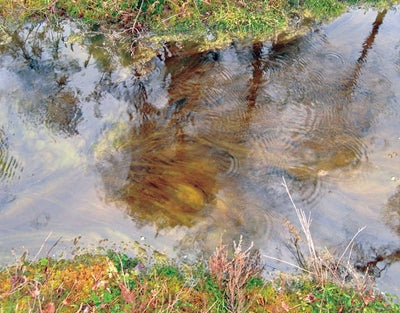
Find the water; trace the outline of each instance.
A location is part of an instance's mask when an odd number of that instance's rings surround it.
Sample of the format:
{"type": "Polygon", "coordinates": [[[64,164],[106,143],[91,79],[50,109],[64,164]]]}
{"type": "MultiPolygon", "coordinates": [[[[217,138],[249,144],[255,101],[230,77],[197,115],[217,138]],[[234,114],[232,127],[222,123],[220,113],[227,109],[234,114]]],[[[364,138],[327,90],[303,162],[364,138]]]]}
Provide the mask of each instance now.
{"type": "MultiPolygon", "coordinates": [[[[352,259],[361,270],[369,265],[383,290],[399,295],[400,223],[400,106],[400,16],[396,10],[375,12],[355,10],[345,14],[332,22],[309,30],[307,34],[294,40],[256,43],[234,43],[225,49],[199,52],[194,45],[186,48],[172,43],[161,47],[150,61],[134,63],[118,44],[98,34],[80,35],[77,27],[66,23],[62,30],[51,30],[44,26],[27,26],[16,33],[2,34],[0,50],[0,254],[2,262],[10,262],[12,247],[18,252],[27,247],[34,255],[51,230],[50,244],[62,235],[65,246],[78,235],[82,235],[82,245],[94,244],[105,238],[113,242],[141,241],[172,256],[207,254],[213,251],[222,233],[226,241],[237,240],[241,234],[247,243],[253,241],[263,254],[292,261],[289,225],[301,231],[296,216],[282,183],[284,176],[297,205],[313,215],[312,234],[317,245],[341,252],[360,227],[368,226],[355,240],[352,259]]],[[[270,268],[288,269],[282,264],[265,260],[270,268]]]]}

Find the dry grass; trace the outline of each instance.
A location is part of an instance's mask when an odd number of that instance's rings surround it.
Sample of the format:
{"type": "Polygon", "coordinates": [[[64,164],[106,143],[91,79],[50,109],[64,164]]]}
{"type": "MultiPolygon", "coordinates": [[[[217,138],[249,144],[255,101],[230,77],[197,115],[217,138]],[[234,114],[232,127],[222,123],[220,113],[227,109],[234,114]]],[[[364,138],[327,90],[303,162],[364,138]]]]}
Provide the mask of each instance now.
{"type": "MultiPolygon", "coordinates": [[[[301,257],[299,261],[300,266],[281,260],[280,261],[293,266],[307,273],[311,274],[314,280],[322,287],[329,282],[336,284],[344,288],[349,287],[349,283],[357,290],[360,295],[365,295],[373,293],[374,279],[368,275],[368,270],[364,273],[360,273],[356,271],[350,261],[351,253],[355,239],[366,227],[361,227],[349,242],[340,256],[336,257],[327,249],[320,250],[316,249],[310,229],[312,221],[311,214],[306,215],[305,211],[297,207],[292,197],[285,179],[283,177],[283,185],[288,195],[300,223],[307,247],[307,252],[302,251],[297,238],[295,241],[296,254],[301,257]],[[346,259],[346,254],[349,257],[346,259]]],[[[278,260],[274,257],[264,256],[268,258],[278,260]]]]}

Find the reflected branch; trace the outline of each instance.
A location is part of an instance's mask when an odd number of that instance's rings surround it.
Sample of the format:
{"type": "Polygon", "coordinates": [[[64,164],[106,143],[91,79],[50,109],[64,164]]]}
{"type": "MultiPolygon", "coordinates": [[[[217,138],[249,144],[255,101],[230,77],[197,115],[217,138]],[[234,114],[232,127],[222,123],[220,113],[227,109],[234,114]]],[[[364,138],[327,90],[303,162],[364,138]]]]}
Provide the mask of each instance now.
{"type": "Polygon", "coordinates": [[[259,87],[262,82],[263,72],[261,58],[261,56],[263,45],[261,42],[257,42],[252,45],[253,52],[252,50],[253,58],[252,67],[253,67],[251,84],[249,92],[246,98],[250,107],[254,106],[258,95],[258,91],[259,87]]]}
{"type": "Polygon", "coordinates": [[[368,52],[372,47],[374,43],[376,35],[377,35],[379,28],[383,22],[384,18],[387,13],[386,9],[381,12],[379,12],[373,24],[373,28],[370,34],[364,42],[363,45],[363,49],[360,57],[358,58],[357,63],[362,63],[366,62],[366,59],[368,52]]]}
{"type": "Polygon", "coordinates": [[[349,95],[353,92],[359,78],[361,70],[363,66],[367,61],[368,52],[373,46],[376,36],[383,21],[387,13],[386,9],[382,10],[384,11],[379,12],[375,20],[372,25],[372,29],[369,35],[364,42],[362,46],[363,48],[360,56],[357,60],[354,70],[348,81],[345,85],[345,88],[349,90],[349,95]]]}

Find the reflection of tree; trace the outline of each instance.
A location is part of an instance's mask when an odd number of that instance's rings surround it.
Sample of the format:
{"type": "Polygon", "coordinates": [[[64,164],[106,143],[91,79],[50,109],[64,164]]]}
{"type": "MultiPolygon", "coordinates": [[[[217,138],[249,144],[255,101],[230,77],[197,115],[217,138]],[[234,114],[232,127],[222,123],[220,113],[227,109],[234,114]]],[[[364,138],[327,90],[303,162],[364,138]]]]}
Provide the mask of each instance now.
{"type": "MultiPolygon", "coordinates": [[[[392,264],[400,261],[400,250],[398,246],[392,247],[380,248],[374,248],[372,253],[365,254],[369,256],[371,255],[375,257],[365,258],[359,261],[358,265],[358,269],[364,272],[367,271],[379,278],[381,274],[388,267],[392,264]]],[[[383,219],[388,226],[392,229],[400,236],[400,185],[396,191],[394,195],[391,196],[382,210],[383,214],[383,219]]]]}
{"type": "Polygon", "coordinates": [[[363,65],[367,62],[368,51],[372,48],[380,26],[382,23],[387,11],[379,12],[372,26],[371,32],[363,43],[361,52],[353,68],[349,79],[341,86],[336,86],[336,98],[324,118],[318,121],[312,121],[311,133],[307,134],[306,138],[302,143],[299,155],[302,160],[308,160],[302,153],[304,150],[308,155],[310,150],[315,157],[308,162],[301,161],[303,164],[294,168],[292,172],[301,177],[314,176],[334,169],[341,168],[353,167],[358,164],[365,152],[362,142],[359,138],[366,130],[371,121],[368,117],[367,107],[365,104],[363,109],[358,108],[357,121],[352,120],[349,113],[353,110],[352,105],[354,101],[353,94],[358,82],[363,65]],[[358,124],[363,127],[354,127],[358,124]]]}
{"type": "MultiPolygon", "coordinates": [[[[12,30],[7,28],[3,28],[10,39],[8,45],[3,45],[0,53],[11,56],[15,60],[24,60],[26,67],[19,70],[18,75],[22,82],[27,94],[33,94],[27,100],[20,103],[20,111],[35,122],[43,123],[56,132],[72,135],[77,134],[77,128],[82,117],[80,94],[80,89],[69,87],[69,77],[83,70],[77,60],[60,57],[63,52],[63,48],[74,51],[74,44],[66,45],[67,39],[62,28],[55,30],[44,24],[33,24],[33,25],[20,27],[12,30]]],[[[98,84],[103,85],[108,82],[102,78],[108,75],[113,71],[114,64],[113,56],[117,47],[105,44],[106,38],[101,35],[82,35],[80,39],[89,56],[82,66],[86,68],[93,59],[97,68],[103,75],[98,84]]],[[[67,25],[74,31],[74,24],[67,25]]],[[[121,55],[119,60],[124,60],[121,55]]]]}
{"type": "MultiPolygon", "coordinates": [[[[219,157],[219,152],[206,142],[186,132],[186,128],[193,126],[192,115],[196,109],[196,95],[204,86],[199,85],[198,89],[186,94],[181,93],[184,89],[184,84],[201,71],[204,55],[200,54],[188,58],[197,65],[180,73],[181,68],[177,65],[184,60],[175,57],[165,61],[167,72],[172,76],[169,85],[169,104],[165,109],[161,110],[154,107],[148,100],[146,89],[143,83],[138,81],[135,86],[127,87],[126,91],[133,97],[131,101],[137,116],[136,123],[123,138],[120,150],[124,156],[124,162],[129,162],[129,168],[126,180],[118,190],[109,185],[107,189],[112,190],[115,200],[124,201],[128,206],[128,213],[139,223],[155,223],[158,228],[171,227],[179,225],[191,226],[206,206],[212,202],[215,196],[215,177],[219,172],[215,159],[219,157]]],[[[112,179],[103,173],[104,182],[108,182],[112,179]]],[[[119,163],[114,163],[110,167],[118,167],[119,163]]],[[[124,93],[120,91],[119,96],[124,97],[124,93]]]]}
{"type": "Polygon", "coordinates": [[[299,192],[302,198],[308,200],[316,193],[321,193],[320,183],[325,181],[321,177],[335,171],[349,171],[358,167],[367,152],[361,136],[373,121],[364,112],[354,115],[357,110],[353,92],[363,91],[355,89],[350,93],[343,86],[343,73],[352,72],[361,61],[365,62],[378,28],[373,24],[374,37],[368,37],[356,64],[343,62],[342,72],[336,69],[336,64],[325,70],[320,63],[327,62],[327,39],[319,33],[285,44],[275,42],[268,49],[268,43],[255,43],[249,47],[239,48],[235,45],[223,51],[210,51],[201,53],[174,51],[170,46],[171,56],[160,59],[159,76],[151,80],[131,78],[117,83],[110,80],[101,89],[129,103],[130,125],[116,140],[117,148],[101,172],[110,200],[123,202],[132,218],[140,223],[156,225],[158,229],[181,225],[190,226],[193,237],[185,240],[198,239],[205,229],[210,229],[203,238],[211,235],[220,219],[227,225],[234,225],[233,221],[238,216],[233,232],[242,225],[247,232],[253,225],[247,206],[265,207],[265,211],[277,204],[264,203],[255,205],[249,201],[243,206],[234,206],[250,194],[257,196],[257,192],[269,192],[269,183],[273,184],[277,174],[289,177],[295,192],[299,192]],[[165,107],[152,103],[152,88],[161,85],[168,101],[165,107]],[[222,207],[221,194],[229,188],[232,206],[222,207]],[[124,167],[126,171],[117,182],[114,174],[124,167]]]}
{"type": "Polygon", "coordinates": [[[21,69],[18,74],[27,93],[33,95],[19,104],[22,112],[33,121],[43,123],[49,126],[54,131],[72,135],[77,133],[77,126],[82,114],[76,91],[68,87],[68,78],[71,73],[81,69],[67,64],[63,64],[63,60],[58,57],[60,52],[59,45],[64,41],[62,32],[55,33],[43,25],[35,25],[21,31],[8,31],[12,41],[7,45],[7,50],[2,52],[12,55],[17,61],[20,57],[25,61],[27,66],[21,69]],[[51,56],[46,55],[43,51],[52,50],[51,56]]]}
{"type": "MultiPolygon", "coordinates": [[[[214,51],[182,54],[169,46],[172,56],[166,57],[163,63],[165,67],[164,82],[168,91],[168,106],[162,110],[150,103],[146,83],[136,79],[126,86],[111,86],[107,87],[113,94],[132,102],[132,119],[136,123],[122,141],[124,161],[131,164],[125,187],[113,192],[119,199],[128,203],[133,216],[138,219],[151,220],[151,215],[163,214],[166,225],[191,224],[186,222],[177,222],[180,210],[189,216],[211,201],[215,192],[215,177],[219,174],[235,174],[249,171],[276,168],[301,181],[309,183],[309,188],[315,188],[316,182],[326,171],[351,168],[358,165],[364,153],[364,147],[341,105],[347,99],[334,99],[333,105],[323,103],[314,117],[301,120],[301,132],[294,129],[280,133],[273,131],[285,113],[285,108],[276,111],[274,102],[265,104],[266,85],[280,81],[282,90],[288,89],[293,75],[302,78],[313,70],[306,68],[298,69],[297,65],[303,56],[301,52],[310,42],[299,40],[286,45],[278,42],[272,44],[269,55],[265,55],[263,43],[254,43],[244,56],[242,51],[234,51],[237,56],[242,55],[243,67],[250,65],[251,71],[248,75],[230,73],[230,69],[223,66],[221,61],[230,51],[214,51]],[[179,188],[193,195],[193,204],[186,203],[175,194],[182,194],[179,188]],[[265,162],[260,161],[258,151],[251,151],[258,146],[265,162]],[[326,107],[330,110],[328,115],[324,115],[326,107]]],[[[323,94],[327,90],[315,81],[304,96],[304,105],[311,104],[316,94],[323,94]]],[[[301,87],[308,80],[294,82],[301,87]]],[[[292,101],[297,99],[294,94],[292,101]]]]}
{"type": "Polygon", "coordinates": [[[400,261],[400,249],[397,247],[381,247],[378,249],[374,248],[373,251],[366,252],[362,253],[363,259],[358,261],[355,267],[358,270],[363,273],[367,272],[374,277],[381,277],[382,273],[389,267],[393,264],[400,261]]]}
{"type": "Polygon", "coordinates": [[[386,9],[377,14],[376,18],[372,25],[372,29],[369,35],[363,43],[361,53],[359,57],[356,62],[354,69],[350,77],[344,85],[344,87],[350,95],[354,89],[357,85],[358,80],[363,66],[367,61],[368,52],[373,46],[375,38],[378,33],[380,27],[387,13],[386,9]]]}
{"type": "Polygon", "coordinates": [[[253,44],[252,49],[252,53],[253,57],[252,66],[253,67],[252,72],[252,77],[251,84],[247,97],[248,103],[249,101],[249,106],[254,106],[256,102],[259,87],[262,82],[263,74],[263,68],[261,60],[261,56],[263,45],[261,42],[257,42],[253,44]]]}
{"type": "Polygon", "coordinates": [[[248,140],[252,135],[252,118],[258,92],[256,85],[262,82],[262,71],[257,64],[261,55],[252,52],[243,56],[243,64],[238,73],[231,71],[229,61],[238,62],[235,48],[228,51],[211,51],[200,53],[174,51],[170,46],[171,56],[164,58],[157,72],[163,73],[152,81],[129,79],[122,83],[110,82],[107,89],[114,97],[130,102],[131,126],[118,136],[116,150],[98,164],[109,200],[123,203],[128,213],[137,223],[154,225],[159,229],[178,226],[186,226],[190,228],[180,244],[179,250],[195,246],[210,247],[217,243],[219,235],[224,231],[225,237],[234,238],[242,230],[254,234],[262,234],[267,229],[265,216],[259,205],[246,203],[247,193],[238,182],[242,178],[237,162],[247,159],[249,150],[248,140]],[[164,108],[151,103],[153,86],[163,86],[168,101],[164,108]],[[252,78],[243,74],[245,68],[254,62],[252,78]],[[127,168],[122,174],[115,175],[123,167],[127,168]]]}
{"type": "Polygon", "coordinates": [[[8,149],[8,139],[4,131],[0,128],[0,182],[5,183],[11,181],[16,178],[19,172],[22,171],[22,168],[18,161],[13,156],[9,154],[8,149]]]}
{"type": "Polygon", "coordinates": [[[77,127],[82,115],[79,106],[78,107],[79,101],[75,94],[72,90],[66,90],[65,88],[55,94],[50,96],[46,102],[47,106],[47,111],[45,117],[46,124],[60,132],[72,135],[77,134],[77,127]]]}
{"type": "Polygon", "coordinates": [[[175,130],[158,129],[152,134],[143,134],[139,137],[133,136],[132,158],[126,184],[123,189],[123,197],[130,207],[130,214],[140,221],[155,222],[160,227],[182,225],[190,226],[197,213],[201,211],[208,202],[212,201],[216,170],[205,156],[209,151],[209,147],[190,140],[179,140],[175,135],[175,130]]]}
{"type": "Polygon", "coordinates": [[[357,61],[358,64],[366,62],[366,59],[368,52],[372,47],[374,43],[375,39],[375,38],[378,33],[379,28],[383,22],[384,18],[387,14],[387,10],[385,9],[377,14],[377,16],[374,22],[373,21],[373,26],[372,30],[370,34],[366,39],[363,44],[363,47],[362,52],[360,56],[357,61]]]}

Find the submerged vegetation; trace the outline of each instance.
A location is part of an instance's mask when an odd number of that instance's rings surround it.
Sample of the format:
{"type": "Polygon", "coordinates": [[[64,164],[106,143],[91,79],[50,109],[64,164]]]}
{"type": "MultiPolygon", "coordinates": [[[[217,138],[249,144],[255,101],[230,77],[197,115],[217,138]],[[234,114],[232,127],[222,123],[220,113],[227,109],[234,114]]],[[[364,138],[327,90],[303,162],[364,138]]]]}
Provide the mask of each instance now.
{"type": "Polygon", "coordinates": [[[363,1],[351,0],[250,0],[243,1],[223,0],[120,0],[116,1],[106,0],[88,0],[82,1],[60,0],[28,0],[24,1],[14,0],[0,0],[0,14],[6,21],[44,20],[55,21],[59,19],[71,18],[81,20],[95,31],[121,33],[129,37],[135,42],[145,34],[156,34],[158,38],[169,40],[182,40],[200,38],[218,42],[235,38],[249,37],[254,38],[270,38],[289,28],[293,28],[306,22],[325,19],[339,15],[348,7],[352,5],[360,5],[389,6],[399,1],[393,0],[367,0],[363,1]]]}

